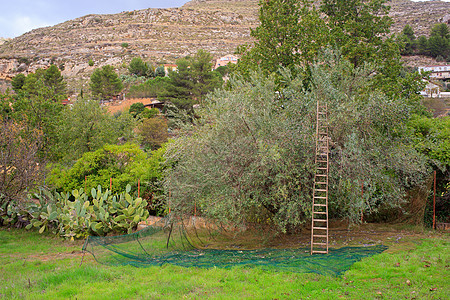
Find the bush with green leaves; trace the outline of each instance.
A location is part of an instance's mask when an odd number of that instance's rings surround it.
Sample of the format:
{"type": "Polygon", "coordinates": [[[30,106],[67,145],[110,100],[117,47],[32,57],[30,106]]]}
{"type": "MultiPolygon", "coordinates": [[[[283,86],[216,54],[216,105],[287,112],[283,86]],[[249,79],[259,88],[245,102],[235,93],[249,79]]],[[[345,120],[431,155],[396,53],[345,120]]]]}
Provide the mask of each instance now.
{"type": "Polygon", "coordinates": [[[155,70],[155,77],[165,77],[166,75],[165,71],[164,66],[158,66],[155,70]]]}
{"type": "Polygon", "coordinates": [[[106,144],[113,144],[118,142],[119,138],[123,138],[128,141],[134,137],[133,129],[135,125],[135,121],[130,114],[125,112],[117,116],[112,116],[99,102],[94,100],[80,99],[70,106],[65,106],[56,125],[57,131],[57,137],[56,148],[62,162],[70,164],[81,157],[83,153],[97,150],[101,148],[106,144]]]}
{"type": "Polygon", "coordinates": [[[135,118],[144,111],[145,107],[143,103],[139,102],[132,104],[129,109],[129,113],[135,118]]]}
{"type": "Polygon", "coordinates": [[[140,149],[139,145],[130,143],[122,145],[107,145],[93,152],[87,152],[71,167],[65,167],[59,164],[54,164],[49,166],[51,172],[47,180],[48,185],[60,192],[68,192],[75,189],[85,188],[89,190],[100,185],[104,188],[109,188],[111,183],[113,193],[124,190],[129,183],[131,185],[133,193],[137,193],[138,187],[138,181],[140,181],[140,192],[145,198],[149,200],[150,209],[157,213],[153,208],[154,205],[160,206],[160,197],[162,191],[158,183],[162,178],[165,165],[163,155],[165,148],[147,153],[140,149]]]}
{"type": "Polygon", "coordinates": [[[138,131],[142,138],[142,142],[143,146],[150,149],[155,150],[159,148],[168,141],[168,128],[167,121],[164,117],[160,116],[158,117],[148,118],[144,119],[138,128],[138,131]]]}
{"type": "Polygon", "coordinates": [[[131,61],[128,67],[128,71],[132,74],[139,76],[146,76],[149,68],[148,64],[145,62],[139,57],[134,57],[131,61]]]}
{"type": "Polygon", "coordinates": [[[156,78],[149,79],[143,83],[136,85],[136,84],[131,86],[127,95],[128,98],[152,98],[157,97],[165,92],[167,86],[170,81],[169,77],[154,77],[156,78]]]}

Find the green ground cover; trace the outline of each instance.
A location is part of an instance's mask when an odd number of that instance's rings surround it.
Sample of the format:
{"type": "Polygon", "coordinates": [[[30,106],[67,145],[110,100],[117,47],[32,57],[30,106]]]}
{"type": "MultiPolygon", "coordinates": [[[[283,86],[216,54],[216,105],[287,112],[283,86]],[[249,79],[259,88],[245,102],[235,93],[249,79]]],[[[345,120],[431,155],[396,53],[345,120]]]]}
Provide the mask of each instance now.
{"type": "Polygon", "coordinates": [[[215,268],[203,269],[193,267],[189,268],[167,265],[160,267],[137,268],[129,266],[123,267],[111,267],[99,264],[89,255],[85,256],[83,263],[80,267],[82,241],[65,241],[61,239],[22,230],[9,230],[2,228],[0,232],[0,299],[198,299],[202,298],[221,299],[370,299],[450,299],[450,251],[448,234],[413,234],[399,240],[387,240],[381,241],[390,248],[381,254],[366,258],[352,266],[349,271],[338,277],[299,273],[266,271],[257,268],[235,267],[228,269],[215,268]]]}

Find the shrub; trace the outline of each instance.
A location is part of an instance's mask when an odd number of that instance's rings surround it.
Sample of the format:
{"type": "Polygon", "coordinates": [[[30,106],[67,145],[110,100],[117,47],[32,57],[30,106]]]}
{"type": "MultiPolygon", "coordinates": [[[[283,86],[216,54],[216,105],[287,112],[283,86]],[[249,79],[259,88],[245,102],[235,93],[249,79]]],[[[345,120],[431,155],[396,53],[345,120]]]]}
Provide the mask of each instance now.
{"type": "Polygon", "coordinates": [[[139,129],[139,132],[142,137],[142,144],[147,147],[153,150],[160,148],[162,144],[167,142],[168,138],[168,129],[167,120],[163,117],[153,117],[155,118],[144,119],[139,129]]]}
{"type": "Polygon", "coordinates": [[[131,86],[130,90],[127,95],[127,97],[136,98],[151,98],[156,97],[164,93],[168,84],[170,80],[168,77],[157,77],[148,80],[144,83],[137,85],[131,86]]]}
{"type": "Polygon", "coordinates": [[[130,106],[129,111],[129,112],[132,116],[136,118],[137,116],[145,110],[145,107],[143,103],[139,102],[138,103],[134,103],[130,106]]]}
{"type": "Polygon", "coordinates": [[[88,190],[95,188],[99,185],[105,188],[110,187],[110,180],[112,180],[112,192],[118,192],[124,190],[129,183],[133,192],[137,192],[138,179],[141,183],[140,193],[145,194],[149,200],[159,196],[162,192],[157,182],[163,178],[163,171],[165,166],[163,155],[165,147],[147,154],[136,144],[127,143],[123,145],[106,145],[97,151],[85,153],[71,168],[66,168],[58,164],[50,165],[51,173],[47,180],[48,185],[60,192],[68,192],[74,189],[84,188],[88,190]]]}

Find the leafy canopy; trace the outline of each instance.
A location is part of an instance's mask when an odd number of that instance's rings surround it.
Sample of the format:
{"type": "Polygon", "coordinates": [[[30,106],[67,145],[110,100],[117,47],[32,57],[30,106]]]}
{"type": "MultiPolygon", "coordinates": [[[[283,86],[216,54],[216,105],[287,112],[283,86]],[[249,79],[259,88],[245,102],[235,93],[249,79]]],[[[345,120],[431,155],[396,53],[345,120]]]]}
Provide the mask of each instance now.
{"type": "Polygon", "coordinates": [[[99,99],[109,99],[115,96],[121,92],[123,88],[123,85],[119,77],[115,72],[114,67],[110,65],[106,65],[101,68],[96,68],[90,78],[90,86],[93,96],[99,99]]]}
{"type": "Polygon", "coordinates": [[[143,61],[140,57],[136,57],[132,59],[129,65],[128,70],[130,73],[138,76],[146,76],[149,69],[149,67],[147,63],[143,61]]]}
{"type": "Polygon", "coordinates": [[[282,232],[305,222],[310,216],[311,191],[314,171],[314,143],[315,110],[317,101],[328,105],[330,113],[329,120],[332,145],[331,156],[330,199],[331,215],[358,220],[361,212],[374,213],[380,206],[397,207],[402,204],[407,189],[420,183],[427,171],[423,156],[414,149],[412,142],[404,132],[411,108],[403,99],[390,98],[380,91],[371,89],[371,67],[354,67],[353,63],[338,54],[331,52],[320,58],[321,62],[311,66],[311,89],[305,90],[302,75],[294,75],[287,69],[279,70],[285,87],[279,90],[274,76],[265,77],[262,73],[253,73],[249,81],[236,78],[231,81],[229,90],[218,90],[207,97],[200,124],[168,146],[167,159],[175,165],[168,173],[165,182],[166,189],[171,192],[170,200],[175,211],[185,214],[192,213],[195,205],[203,215],[226,222],[273,222],[282,232]],[[361,198],[360,185],[364,184],[365,194],[361,198]]]}
{"type": "Polygon", "coordinates": [[[86,152],[94,151],[101,148],[106,144],[113,144],[118,142],[118,138],[122,137],[129,138],[133,137],[133,130],[135,123],[133,117],[127,113],[123,113],[117,117],[111,115],[105,108],[101,107],[98,101],[80,99],[71,106],[66,106],[61,113],[61,117],[57,126],[57,148],[60,155],[60,159],[65,162],[70,162],[78,159],[86,152]]]}
{"type": "Polygon", "coordinates": [[[212,63],[211,64],[212,58],[211,54],[203,50],[199,50],[193,57],[187,57],[177,60],[177,71],[173,71],[169,72],[169,81],[165,88],[166,88],[165,94],[161,95],[161,99],[167,100],[173,103],[178,107],[186,110],[191,111],[193,104],[200,103],[207,93],[222,85],[222,78],[219,72],[211,71],[212,63]]]}

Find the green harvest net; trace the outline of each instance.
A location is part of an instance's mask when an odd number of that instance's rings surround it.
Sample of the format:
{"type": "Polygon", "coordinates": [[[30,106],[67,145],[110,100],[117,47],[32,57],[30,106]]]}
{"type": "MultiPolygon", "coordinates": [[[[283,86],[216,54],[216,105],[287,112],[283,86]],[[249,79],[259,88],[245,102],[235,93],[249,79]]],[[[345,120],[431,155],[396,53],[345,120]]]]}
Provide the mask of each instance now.
{"type": "Polygon", "coordinates": [[[168,219],[163,219],[154,224],[134,233],[120,236],[102,237],[89,236],[84,245],[82,250],[91,253],[99,263],[115,266],[130,265],[137,267],[158,266],[169,264],[186,267],[212,268],[210,267],[229,268],[237,266],[250,267],[257,267],[267,270],[307,273],[315,273],[326,275],[338,276],[347,270],[356,262],[364,258],[383,252],[387,247],[382,245],[362,247],[346,247],[338,249],[330,249],[329,254],[320,254],[310,255],[310,248],[286,249],[231,250],[208,249],[196,229],[191,226],[186,226],[185,222],[172,222],[168,219]]]}

